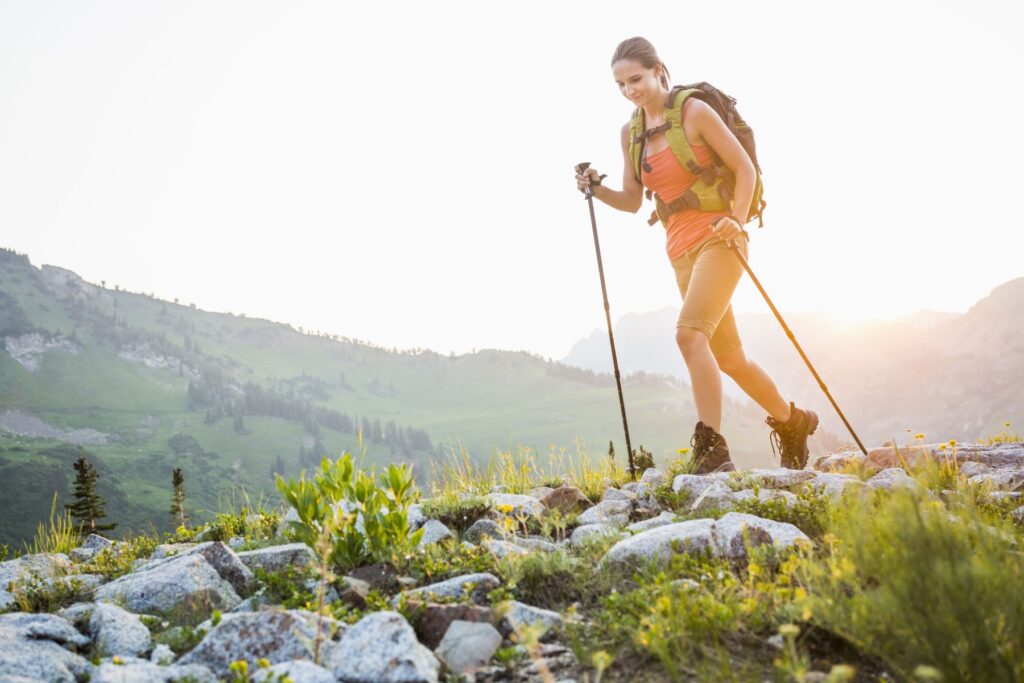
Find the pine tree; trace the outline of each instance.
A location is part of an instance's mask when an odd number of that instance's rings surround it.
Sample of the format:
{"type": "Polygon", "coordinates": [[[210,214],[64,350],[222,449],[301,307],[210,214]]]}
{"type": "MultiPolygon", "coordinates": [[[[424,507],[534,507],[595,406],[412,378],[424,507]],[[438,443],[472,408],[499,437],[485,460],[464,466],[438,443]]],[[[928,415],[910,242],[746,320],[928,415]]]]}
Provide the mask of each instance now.
{"type": "Polygon", "coordinates": [[[174,468],[172,475],[172,487],[173,487],[170,513],[173,519],[177,521],[181,527],[186,527],[188,518],[185,512],[185,502],[184,475],[181,468],[174,468]]]}
{"type": "Polygon", "coordinates": [[[609,442],[608,457],[613,460],[615,459],[615,452],[613,442],[610,440],[609,442]]]}
{"type": "Polygon", "coordinates": [[[98,525],[97,520],[105,517],[104,502],[96,490],[96,484],[99,475],[95,468],[84,455],[80,456],[73,466],[77,473],[73,486],[74,503],[64,505],[70,512],[72,516],[80,520],[80,530],[88,524],[90,533],[115,529],[116,524],[98,525]]]}

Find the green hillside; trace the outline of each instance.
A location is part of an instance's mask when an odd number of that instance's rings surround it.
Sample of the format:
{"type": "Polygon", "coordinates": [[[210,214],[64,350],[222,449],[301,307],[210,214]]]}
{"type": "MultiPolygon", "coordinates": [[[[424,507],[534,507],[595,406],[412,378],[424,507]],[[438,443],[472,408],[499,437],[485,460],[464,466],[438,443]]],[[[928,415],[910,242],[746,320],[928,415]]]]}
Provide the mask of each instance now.
{"type": "MultiPolygon", "coordinates": [[[[74,472],[70,467],[80,446],[95,457],[107,492],[109,518],[126,528],[167,529],[171,470],[178,465],[185,470],[189,502],[199,518],[207,517],[247,496],[274,495],[272,473],[296,474],[324,454],[358,453],[357,431],[362,428],[368,465],[398,460],[411,463],[422,485],[430,475],[431,461],[466,452],[480,463],[502,452],[546,454],[581,449],[602,458],[611,439],[621,457],[625,452],[614,379],[550,361],[532,353],[491,350],[449,357],[427,350],[390,350],[343,337],[303,333],[289,325],[203,310],[136,293],[94,285],[59,267],[33,267],[26,256],[2,249],[0,261],[0,543],[21,543],[48,513],[54,490],[63,505],[74,472]]],[[[688,443],[695,419],[689,388],[665,377],[640,373],[626,378],[624,390],[634,449],[641,443],[662,462],[688,443]]],[[[759,410],[727,401],[725,424],[738,465],[768,464],[767,433],[759,410]]]]}

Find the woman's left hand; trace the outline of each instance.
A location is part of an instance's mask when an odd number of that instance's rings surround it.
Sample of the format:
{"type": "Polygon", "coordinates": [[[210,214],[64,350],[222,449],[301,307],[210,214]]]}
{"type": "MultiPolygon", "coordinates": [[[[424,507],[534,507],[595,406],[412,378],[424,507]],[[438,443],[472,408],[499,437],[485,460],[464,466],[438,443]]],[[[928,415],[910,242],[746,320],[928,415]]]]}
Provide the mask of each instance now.
{"type": "Polygon", "coordinates": [[[741,225],[731,217],[727,216],[721,218],[715,223],[711,227],[713,234],[723,239],[729,246],[733,246],[740,236],[745,236],[746,234],[741,225]]]}

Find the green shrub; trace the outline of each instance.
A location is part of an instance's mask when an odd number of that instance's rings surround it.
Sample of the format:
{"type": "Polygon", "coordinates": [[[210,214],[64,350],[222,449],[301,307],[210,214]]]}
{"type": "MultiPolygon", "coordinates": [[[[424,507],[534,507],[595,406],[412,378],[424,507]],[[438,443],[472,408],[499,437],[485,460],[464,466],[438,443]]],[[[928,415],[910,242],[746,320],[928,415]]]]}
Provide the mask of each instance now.
{"type": "Polygon", "coordinates": [[[826,551],[802,564],[801,575],[808,592],[803,604],[814,621],[850,640],[864,651],[878,655],[902,677],[910,679],[918,666],[935,667],[946,681],[1024,681],[1024,660],[1018,655],[1024,639],[1024,596],[1019,589],[1024,581],[1024,564],[1013,544],[1013,535],[1003,527],[987,525],[969,500],[953,512],[921,493],[895,491],[862,500],[854,498],[841,508],[832,533],[825,537],[826,551]]]}
{"type": "Polygon", "coordinates": [[[434,583],[468,573],[496,572],[498,562],[493,553],[479,546],[468,547],[452,539],[445,539],[440,542],[423,546],[404,556],[399,563],[400,570],[422,583],[434,583]]]}
{"type": "Polygon", "coordinates": [[[736,512],[746,513],[773,520],[792,524],[804,532],[813,540],[819,541],[829,527],[829,520],[833,510],[831,499],[827,496],[806,490],[798,493],[795,501],[777,499],[764,501],[752,499],[738,501],[733,507],[736,512]]]}
{"type": "Polygon", "coordinates": [[[313,480],[306,480],[304,470],[298,481],[290,478],[287,482],[278,474],[276,481],[277,487],[286,501],[297,511],[299,521],[290,522],[290,529],[297,539],[317,551],[319,538],[327,531],[331,544],[329,557],[332,563],[343,568],[358,567],[370,562],[390,562],[409,553],[419,542],[424,530],[410,531],[407,514],[415,492],[411,471],[404,465],[390,465],[378,478],[371,472],[357,471],[351,455],[346,453],[333,463],[325,457],[313,480]],[[352,507],[352,512],[344,512],[343,501],[352,507]],[[360,518],[363,529],[358,528],[360,518]]]}

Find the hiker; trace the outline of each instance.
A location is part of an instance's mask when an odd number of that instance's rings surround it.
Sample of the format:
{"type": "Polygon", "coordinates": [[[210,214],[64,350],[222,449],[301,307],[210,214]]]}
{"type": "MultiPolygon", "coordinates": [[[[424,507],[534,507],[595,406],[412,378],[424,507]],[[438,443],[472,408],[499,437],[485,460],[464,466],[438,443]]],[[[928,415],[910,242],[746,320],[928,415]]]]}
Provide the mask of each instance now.
{"type": "Polygon", "coordinates": [[[639,36],[620,42],[611,61],[612,74],[622,94],[636,107],[632,119],[620,131],[624,159],[623,188],[620,192],[602,184],[600,172],[591,167],[576,175],[577,187],[618,210],[636,213],[641,207],[645,188],[656,193],[658,215],[666,229],[666,249],[684,302],[676,326],[676,341],[689,371],[698,418],[691,444],[697,474],[734,470],[725,438],[721,435],[722,389],[719,369],[733,379],[756,403],[766,410],[773,453],[778,445],[782,467],[803,469],[808,459],[807,437],[817,429],[818,415],[786,402],[765,370],[745,356],[729,301],[744,269],[732,246],[747,257],[749,236],[743,226],[748,222],[757,178],[754,164],[744,148],[713,107],[695,97],[674,98],[674,106],[682,108],[674,120],[681,121],[685,143],[680,143],[678,129],[670,133],[673,110],[669,108],[669,72],[650,42],[639,36]],[[716,176],[724,185],[713,198],[721,210],[705,210],[690,188],[708,170],[715,179],[715,158],[731,172],[716,176]],[[670,143],[670,135],[677,145],[688,143],[697,161],[684,169],[670,143]]]}

